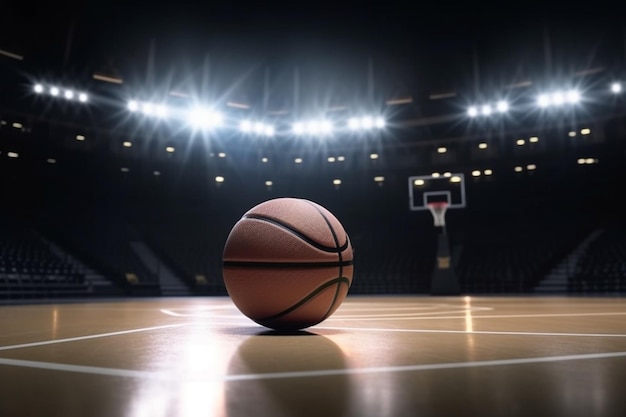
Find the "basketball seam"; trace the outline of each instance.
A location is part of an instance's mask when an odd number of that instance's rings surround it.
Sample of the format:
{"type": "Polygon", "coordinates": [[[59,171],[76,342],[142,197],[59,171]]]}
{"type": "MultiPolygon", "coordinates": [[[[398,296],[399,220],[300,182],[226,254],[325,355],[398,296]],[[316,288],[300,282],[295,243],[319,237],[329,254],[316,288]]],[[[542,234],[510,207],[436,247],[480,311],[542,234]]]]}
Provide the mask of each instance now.
{"type": "Polygon", "coordinates": [[[286,269],[295,268],[323,268],[328,267],[328,268],[354,265],[352,259],[340,262],[275,262],[253,261],[223,261],[223,267],[230,267],[265,268],[286,269]]]}
{"type": "MultiPolygon", "coordinates": [[[[256,214],[248,214],[243,217],[243,219],[248,218],[266,222],[277,226],[293,234],[312,246],[322,251],[330,253],[335,253],[343,251],[349,246],[349,241],[346,237],[346,243],[340,247],[338,244],[338,240],[331,226],[331,233],[335,241],[336,247],[330,247],[320,244],[304,234],[288,225],[274,218],[256,214]]],[[[326,222],[328,223],[327,219],[320,213],[326,222]]]]}
{"type": "MultiPolygon", "coordinates": [[[[290,307],[278,313],[268,317],[262,319],[258,319],[258,322],[265,322],[278,319],[296,310],[301,306],[325,289],[335,284],[344,284],[350,285],[349,279],[345,277],[339,277],[326,282],[320,286],[310,293],[305,297],[290,307]]],[[[324,317],[320,322],[324,320],[327,317],[324,317]]]]}
{"type": "MultiPolygon", "coordinates": [[[[339,242],[337,234],[329,220],[320,209],[316,205],[311,202],[307,201],[322,217],[326,223],[329,228],[334,240],[337,247],[339,250],[339,242]]],[[[322,321],[329,317],[337,300],[341,286],[338,284],[335,290],[335,293],[332,302],[331,302],[327,311],[323,316],[321,321],[322,321]]],[[[337,252],[339,264],[339,269],[338,276],[339,278],[343,277],[342,251],[337,252]]],[[[348,237],[346,232],[346,249],[350,243],[348,237]]],[[[350,286],[350,282],[348,282],[348,289],[350,286]]]]}

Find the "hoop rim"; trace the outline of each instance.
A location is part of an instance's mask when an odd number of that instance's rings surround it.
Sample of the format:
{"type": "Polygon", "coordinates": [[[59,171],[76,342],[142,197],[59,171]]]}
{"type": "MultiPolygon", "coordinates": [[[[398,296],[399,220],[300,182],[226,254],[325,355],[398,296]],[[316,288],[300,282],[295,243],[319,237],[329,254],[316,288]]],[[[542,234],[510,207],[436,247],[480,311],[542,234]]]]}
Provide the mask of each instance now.
{"type": "Polygon", "coordinates": [[[449,206],[449,203],[447,202],[432,202],[430,203],[426,203],[427,207],[431,208],[431,207],[436,209],[437,208],[445,208],[449,206]]]}

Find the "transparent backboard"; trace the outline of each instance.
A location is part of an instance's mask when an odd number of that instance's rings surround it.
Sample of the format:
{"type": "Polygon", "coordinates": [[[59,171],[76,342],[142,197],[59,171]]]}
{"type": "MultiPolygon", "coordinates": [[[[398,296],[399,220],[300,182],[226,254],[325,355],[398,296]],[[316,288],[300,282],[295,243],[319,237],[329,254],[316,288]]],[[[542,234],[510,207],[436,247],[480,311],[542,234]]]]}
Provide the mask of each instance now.
{"type": "Polygon", "coordinates": [[[463,208],[466,206],[465,186],[465,178],[463,173],[446,173],[439,175],[433,175],[411,176],[408,178],[409,198],[409,207],[411,211],[429,210],[428,204],[434,202],[444,202],[448,203],[448,209],[463,208]]]}

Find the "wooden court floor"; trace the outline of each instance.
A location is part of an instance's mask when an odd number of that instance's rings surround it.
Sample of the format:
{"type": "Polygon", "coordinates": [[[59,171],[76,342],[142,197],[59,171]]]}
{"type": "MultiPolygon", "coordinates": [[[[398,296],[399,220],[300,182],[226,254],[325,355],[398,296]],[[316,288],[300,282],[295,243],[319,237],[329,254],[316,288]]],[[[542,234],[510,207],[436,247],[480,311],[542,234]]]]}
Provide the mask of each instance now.
{"type": "Polygon", "coordinates": [[[132,299],[0,306],[0,417],[59,416],[67,417],[256,416],[260,417],[299,416],[626,416],[626,298],[522,297],[348,297],[338,311],[326,321],[301,333],[282,335],[270,332],[241,315],[228,298],[182,298],[132,299]]]}

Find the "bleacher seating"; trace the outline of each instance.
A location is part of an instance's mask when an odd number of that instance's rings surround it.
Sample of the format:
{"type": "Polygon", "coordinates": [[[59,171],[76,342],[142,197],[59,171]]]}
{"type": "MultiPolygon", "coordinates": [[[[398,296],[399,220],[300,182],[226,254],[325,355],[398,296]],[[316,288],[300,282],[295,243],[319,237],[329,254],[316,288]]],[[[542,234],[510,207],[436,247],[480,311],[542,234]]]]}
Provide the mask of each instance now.
{"type": "Polygon", "coordinates": [[[577,264],[575,272],[570,280],[570,291],[576,293],[626,293],[626,226],[622,225],[612,225],[601,233],[595,240],[591,242],[577,264]]]}
{"type": "Polygon", "coordinates": [[[66,260],[52,249],[40,235],[16,218],[2,214],[0,218],[0,298],[16,298],[78,296],[86,296],[90,294],[90,290],[81,272],[76,269],[74,265],[66,260]]]}

